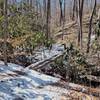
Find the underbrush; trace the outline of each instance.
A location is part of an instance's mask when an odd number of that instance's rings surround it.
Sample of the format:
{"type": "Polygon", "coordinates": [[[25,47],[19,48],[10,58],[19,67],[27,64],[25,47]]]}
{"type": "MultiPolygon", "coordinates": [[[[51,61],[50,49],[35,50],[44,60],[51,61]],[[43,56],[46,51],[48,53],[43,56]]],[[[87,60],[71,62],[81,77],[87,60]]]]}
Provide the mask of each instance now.
{"type": "Polygon", "coordinates": [[[66,51],[64,55],[58,59],[54,60],[56,61],[49,66],[51,67],[50,70],[46,71],[48,75],[49,74],[53,74],[51,75],[56,76],[68,81],[72,82],[86,85],[91,85],[95,87],[100,85],[98,84],[100,83],[98,79],[98,81],[95,81],[95,79],[92,79],[92,75],[93,76],[99,77],[100,70],[99,70],[95,67],[98,65],[90,64],[87,59],[87,55],[86,54],[81,52],[71,44],[70,46],[66,48],[66,51]]]}

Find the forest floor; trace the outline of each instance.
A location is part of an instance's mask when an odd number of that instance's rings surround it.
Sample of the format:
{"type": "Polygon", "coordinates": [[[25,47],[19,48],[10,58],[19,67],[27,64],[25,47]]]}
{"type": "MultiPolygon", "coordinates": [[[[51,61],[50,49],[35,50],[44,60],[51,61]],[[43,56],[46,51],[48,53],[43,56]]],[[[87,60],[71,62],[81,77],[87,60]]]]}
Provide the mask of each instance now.
{"type": "Polygon", "coordinates": [[[53,61],[52,58],[57,56],[63,53],[64,47],[61,45],[57,45],[59,44],[55,45],[51,51],[47,50],[45,51],[45,55],[44,57],[41,51],[41,50],[36,53],[33,58],[37,58],[38,60],[27,67],[18,65],[19,64],[8,63],[8,66],[6,66],[2,63],[4,62],[0,62],[0,99],[3,100],[40,100],[77,100],[83,99],[86,100],[91,100],[91,99],[95,100],[99,100],[100,90],[99,88],[93,88],[82,85],[82,84],[80,85],[72,83],[67,80],[66,81],[62,80],[58,75],[58,78],[51,76],[45,75],[47,74],[41,74],[45,72],[43,72],[39,71],[41,67],[45,67],[46,69],[49,65],[48,64],[53,61]],[[39,65],[39,68],[38,72],[34,70],[34,66],[36,66],[36,70],[39,65]],[[43,66],[40,66],[41,65],[43,66]]]}
{"type": "MultiPolygon", "coordinates": [[[[55,32],[56,34],[54,38],[55,41],[56,39],[57,46],[55,45],[53,49],[51,51],[49,50],[45,50],[45,54],[43,50],[36,51],[34,55],[29,56],[22,52],[22,55],[26,55],[23,57],[27,57],[33,61],[31,62],[26,62],[26,60],[23,62],[18,62],[20,61],[15,62],[11,61],[11,63],[7,64],[10,66],[4,66],[3,62],[0,62],[0,100],[44,100],[99,100],[100,94],[100,85],[95,88],[93,88],[90,86],[87,87],[85,84],[78,85],[80,84],[71,83],[67,80],[62,80],[60,75],[55,75],[55,78],[52,74],[52,76],[46,75],[47,74],[39,69],[37,70],[33,69],[37,67],[39,66],[39,68],[44,67],[48,68],[46,67],[50,66],[49,64],[50,60],[51,62],[55,60],[51,58],[55,58],[58,56],[63,53],[64,48],[61,44],[66,44],[67,47],[71,42],[77,48],[77,33],[78,28],[76,23],[72,21],[69,24],[65,25],[64,36],[63,40],[61,39],[62,37],[62,27],[58,27],[55,32]],[[23,65],[27,63],[26,66],[23,65]],[[30,68],[33,67],[35,67],[34,68],[30,68]]],[[[86,16],[83,20],[83,44],[84,44],[82,49],[80,51],[82,52],[86,52],[87,36],[88,36],[88,28],[89,16],[86,16]]],[[[100,57],[98,60],[98,57],[97,53],[91,53],[87,55],[86,53],[85,54],[85,55],[88,59],[88,62],[91,64],[96,65],[96,67],[99,73],[100,67],[100,57]]],[[[32,35],[33,34],[29,34],[24,36],[10,40],[7,40],[14,46],[16,46],[23,43],[26,39],[28,37],[32,35]]],[[[89,80],[96,80],[96,78],[91,76],[90,75],[89,80]]],[[[98,80],[100,84],[100,74],[98,80]]],[[[18,59],[21,57],[20,55],[18,59]]],[[[21,55],[21,52],[19,52],[20,54],[21,55]]]]}
{"type": "MultiPolygon", "coordinates": [[[[40,73],[30,69],[27,69],[27,70],[21,66],[15,64],[9,63],[8,66],[4,66],[3,62],[0,62],[0,100],[92,100],[99,100],[99,97],[94,96],[90,95],[87,93],[83,93],[83,91],[87,90],[86,87],[82,87],[83,90],[77,91],[76,91],[73,89],[67,87],[69,86],[63,87],[65,84],[69,84],[71,87],[71,85],[75,87],[77,85],[70,83],[66,83],[62,81],[58,78],[56,78],[43,74],[40,73]],[[2,76],[4,77],[1,77],[2,76]],[[62,84],[64,85],[61,85],[62,84]]],[[[80,88],[79,84],[77,87],[80,88]]],[[[100,92],[99,89],[98,92],[100,92]]]]}

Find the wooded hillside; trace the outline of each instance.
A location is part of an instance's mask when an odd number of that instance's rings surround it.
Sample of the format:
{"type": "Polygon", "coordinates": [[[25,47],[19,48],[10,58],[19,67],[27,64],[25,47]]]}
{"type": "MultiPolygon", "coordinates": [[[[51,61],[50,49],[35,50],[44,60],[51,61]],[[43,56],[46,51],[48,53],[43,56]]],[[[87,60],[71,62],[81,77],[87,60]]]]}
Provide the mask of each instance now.
{"type": "Polygon", "coordinates": [[[0,100],[59,100],[99,100],[100,96],[100,0],[0,0],[0,100]],[[8,96],[5,98],[6,94],[8,96]]]}

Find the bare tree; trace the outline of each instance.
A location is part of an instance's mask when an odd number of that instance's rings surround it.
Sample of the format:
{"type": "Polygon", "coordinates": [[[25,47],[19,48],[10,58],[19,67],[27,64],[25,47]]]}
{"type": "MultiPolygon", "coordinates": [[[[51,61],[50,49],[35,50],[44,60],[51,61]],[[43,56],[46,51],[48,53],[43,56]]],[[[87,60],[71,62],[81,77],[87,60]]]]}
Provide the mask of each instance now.
{"type": "Polygon", "coordinates": [[[62,33],[62,41],[63,39],[64,30],[65,18],[65,14],[66,10],[65,12],[66,8],[66,4],[65,0],[59,0],[60,10],[60,24],[62,27],[63,32],[62,33]]]}
{"type": "Polygon", "coordinates": [[[66,4],[65,0],[63,2],[65,3],[63,4],[64,6],[62,18],[63,23],[62,28],[63,32],[62,33],[62,39],[63,41],[63,36],[65,32],[64,30],[65,22],[65,16],[66,8],[66,4]]]}
{"type": "Polygon", "coordinates": [[[33,4],[32,6],[33,3],[33,0],[30,0],[30,6],[32,9],[33,4]]]}
{"type": "Polygon", "coordinates": [[[60,25],[62,25],[63,13],[63,0],[59,0],[60,8],[60,25]]]}
{"type": "Polygon", "coordinates": [[[78,40],[78,44],[82,49],[82,39],[83,35],[82,28],[82,22],[83,10],[84,0],[78,0],[78,21],[79,27],[78,40]]]}
{"type": "Polygon", "coordinates": [[[46,23],[46,19],[47,13],[46,14],[47,10],[47,4],[46,0],[43,0],[43,32],[45,32],[46,23]]]}
{"type": "Polygon", "coordinates": [[[46,8],[47,4],[46,6],[46,0],[43,0],[43,5],[44,13],[46,13],[46,8]]]}
{"type": "Polygon", "coordinates": [[[94,7],[90,18],[89,25],[89,31],[88,38],[87,49],[87,53],[89,53],[90,47],[91,35],[92,31],[92,27],[93,15],[95,14],[96,4],[96,0],[95,0],[94,7]]]}
{"type": "Polygon", "coordinates": [[[9,0],[4,0],[4,62],[6,66],[7,64],[7,37],[8,27],[8,23],[7,10],[7,1],[9,0]]]}
{"type": "Polygon", "coordinates": [[[0,14],[3,15],[3,2],[4,4],[3,0],[1,0],[0,3],[0,14]]]}
{"type": "Polygon", "coordinates": [[[73,3],[73,11],[72,16],[72,20],[76,20],[74,19],[78,17],[78,9],[77,4],[77,0],[74,0],[73,3]]]}
{"type": "Polygon", "coordinates": [[[27,0],[27,4],[29,5],[29,0],[27,0]]]}
{"type": "Polygon", "coordinates": [[[47,5],[47,35],[46,33],[47,41],[50,37],[50,29],[51,17],[51,0],[48,0],[47,5]]]}
{"type": "Polygon", "coordinates": [[[76,0],[74,0],[73,3],[73,9],[72,20],[76,19],[75,18],[75,9],[76,3],[75,5],[76,0]]]}

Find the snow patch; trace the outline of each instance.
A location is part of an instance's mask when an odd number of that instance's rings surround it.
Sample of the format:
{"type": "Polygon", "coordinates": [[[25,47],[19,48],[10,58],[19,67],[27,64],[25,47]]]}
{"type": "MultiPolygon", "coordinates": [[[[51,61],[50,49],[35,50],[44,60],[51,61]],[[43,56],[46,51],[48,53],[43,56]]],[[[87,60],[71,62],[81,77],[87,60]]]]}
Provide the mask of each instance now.
{"type": "Polygon", "coordinates": [[[8,78],[9,79],[0,80],[0,100],[18,100],[16,99],[21,100],[52,100],[50,96],[51,96],[52,92],[49,95],[49,91],[45,91],[45,92],[40,91],[41,89],[42,87],[42,89],[46,86],[52,84],[53,84],[59,81],[61,79],[56,78],[43,74],[40,73],[33,70],[28,69],[26,70],[21,66],[15,64],[9,63],[8,66],[6,66],[2,63],[0,63],[0,75],[3,75],[4,73],[9,74],[7,73],[12,74],[14,74],[17,70],[21,71],[25,73],[25,75],[20,75],[10,78],[12,77],[6,76],[4,76],[8,78]],[[18,99],[19,98],[21,99],[18,99]]]}

